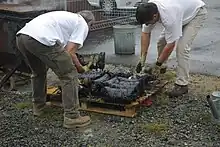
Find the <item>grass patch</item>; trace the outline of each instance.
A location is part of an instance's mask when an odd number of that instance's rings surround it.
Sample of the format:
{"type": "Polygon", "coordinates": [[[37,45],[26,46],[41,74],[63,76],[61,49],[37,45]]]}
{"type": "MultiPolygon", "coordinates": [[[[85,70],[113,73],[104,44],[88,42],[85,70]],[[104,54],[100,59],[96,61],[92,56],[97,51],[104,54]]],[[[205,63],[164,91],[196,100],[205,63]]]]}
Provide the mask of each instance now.
{"type": "Polygon", "coordinates": [[[30,102],[20,102],[15,104],[14,103],[14,107],[18,109],[22,109],[31,108],[32,107],[32,103],[30,102]]]}
{"type": "Polygon", "coordinates": [[[163,75],[163,79],[170,81],[173,81],[175,79],[176,75],[174,71],[168,71],[164,74],[163,75]]]}
{"type": "Polygon", "coordinates": [[[147,123],[149,124],[145,124],[140,127],[145,131],[150,133],[161,134],[166,133],[168,130],[168,125],[164,123],[147,123]]]}
{"type": "Polygon", "coordinates": [[[46,107],[43,111],[43,112],[39,117],[39,118],[44,119],[52,120],[55,121],[59,121],[63,119],[63,110],[61,108],[53,107],[46,107]]]}
{"type": "Polygon", "coordinates": [[[199,115],[195,117],[195,115],[192,119],[192,121],[198,123],[202,124],[206,124],[212,121],[212,117],[211,114],[207,113],[202,114],[204,113],[200,114],[199,115]]]}
{"type": "Polygon", "coordinates": [[[169,104],[169,99],[168,95],[167,95],[162,91],[160,94],[156,95],[156,105],[163,106],[165,106],[169,104]]]}
{"type": "Polygon", "coordinates": [[[194,93],[206,94],[210,94],[214,91],[219,91],[220,89],[220,78],[218,77],[212,76],[208,76],[196,74],[192,74],[194,75],[191,75],[190,86],[190,90],[194,93]]]}
{"type": "Polygon", "coordinates": [[[202,122],[207,122],[211,121],[212,117],[211,119],[211,114],[201,114],[200,116],[200,120],[202,120],[202,122]]]}
{"type": "MultiPolygon", "coordinates": [[[[58,107],[47,106],[43,109],[43,113],[37,118],[51,120],[55,121],[57,120],[59,121],[63,119],[63,109],[58,107]]],[[[32,103],[30,102],[25,101],[27,102],[21,102],[14,104],[14,106],[15,108],[20,110],[25,109],[32,109],[33,107],[32,108],[32,103]]]]}

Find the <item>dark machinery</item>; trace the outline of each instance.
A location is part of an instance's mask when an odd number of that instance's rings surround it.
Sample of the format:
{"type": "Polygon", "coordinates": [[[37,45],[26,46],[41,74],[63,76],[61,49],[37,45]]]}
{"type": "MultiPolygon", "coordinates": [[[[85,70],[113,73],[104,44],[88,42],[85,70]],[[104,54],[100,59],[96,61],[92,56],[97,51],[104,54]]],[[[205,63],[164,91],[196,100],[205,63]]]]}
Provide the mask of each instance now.
{"type": "Polygon", "coordinates": [[[22,73],[27,73],[23,75],[28,76],[26,75],[30,74],[30,70],[28,66],[26,65],[22,59],[20,52],[17,50],[15,37],[17,32],[18,31],[28,22],[38,15],[51,11],[53,10],[48,8],[46,8],[22,5],[4,4],[0,4],[0,70],[3,71],[4,75],[1,80],[0,83],[0,90],[3,86],[15,72],[19,72],[22,77],[22,73]]]}

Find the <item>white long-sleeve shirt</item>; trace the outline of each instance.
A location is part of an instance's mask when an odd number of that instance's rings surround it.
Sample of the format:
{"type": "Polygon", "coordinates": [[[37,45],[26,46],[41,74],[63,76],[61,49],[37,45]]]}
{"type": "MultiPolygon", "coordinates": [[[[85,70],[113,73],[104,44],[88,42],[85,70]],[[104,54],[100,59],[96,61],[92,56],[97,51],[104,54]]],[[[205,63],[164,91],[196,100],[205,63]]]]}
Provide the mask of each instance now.
{"type": "MultiPolygon", "coordinates": [[[[165,38],[167,42],[167,43],[171,43],[179,39],[182,35],[182,26],[190,22],[196,15],[199,10],[199,8],[203,7],[206,4],[201,0],[150,0],[147,2],[151,2],[156,4],[157,5],[160,16],[160,19],[162,24],[165,29],[165,38]]],[[[142,32],[150,33],[155,26],[157,24],[151,24],[147,25],[143,24],[142,27],[142,32]]]]}

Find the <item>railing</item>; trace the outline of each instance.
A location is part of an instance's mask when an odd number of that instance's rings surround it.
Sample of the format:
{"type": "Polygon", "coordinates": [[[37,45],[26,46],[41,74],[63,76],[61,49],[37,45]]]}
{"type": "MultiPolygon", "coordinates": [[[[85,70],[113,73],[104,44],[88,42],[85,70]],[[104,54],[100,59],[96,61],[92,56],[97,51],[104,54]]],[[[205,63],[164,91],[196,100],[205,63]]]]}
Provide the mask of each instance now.
{"type": "Polygon", "coordinates": [[[136,21],[135,16],[136,6],[141,3],[141,0],[122,0],[118,1],[118,3],[117,4],[115,0],[68,0],[66,4],[66,10],[72,12],[77,12],[83,10],[90,10],[94,13],[96,20],[96,21],[91,29],[92,30],[97,30],[111,27],[116,24],[126,24],[135,23],[136,21]],[[132,6],[132,4],[129,4],[131,5],[126,7],[123,1],[128,3],[128,1],[132,2],[133,1],[134,1],[132,6]]]}
{"type": "Polygon", "coordinates": [[[95,13],[94,14],[96,19],[96,21],[91,30],[97,30],[111,27],[116,24],[127,24],[134,23],[136,22],[135,15],[136,8],[140,3],[144,1],[149,1],[147,0],[3,0],[2,3],[17,4],[25,4],[30,6],[34,6],[39,5],[45,8],[46,7],[50,8],[53,7],[58,10],[64,10],[72,12],[77,12],[83,10],[90,10],[95,13]]]}

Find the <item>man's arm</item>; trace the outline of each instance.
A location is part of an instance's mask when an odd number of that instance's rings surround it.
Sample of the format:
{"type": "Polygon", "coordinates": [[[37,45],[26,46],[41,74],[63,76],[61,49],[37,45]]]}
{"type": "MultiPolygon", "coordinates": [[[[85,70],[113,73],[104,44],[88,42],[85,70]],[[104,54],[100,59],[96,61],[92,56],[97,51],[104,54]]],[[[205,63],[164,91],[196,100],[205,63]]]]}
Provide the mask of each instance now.
{"type": "Polygon", "coordinates": [[[164,48],[161,54],[160,55],[159,59],[158,57],[158,62],[161,63],[162,63],[168,59],[172,52],[175,46],[175,42],[171,43],[168,43],[164,48]]]}
{"type": "Polygon", "coordinates": [[[151,33],[146,33],[142,32],[141,37],[141,57],[144,56],[146,57],[148,52],[149,45],[150,43],[151,33]]]}
{"type": "Polygon", "coordinates": [[[72,60],[76,67],[79,71],[83,71],[84,70],[76,55],[76,51],[77,51],[80,45],[72,42],[68,42],[68,43],[65,48],[70,54],[72,58],[72,60]]]}
{"type": "Polygon", "coordinates": [[[152,29],[154,28],[156,24],[151,24],[147,25],[143,24],[142,26],[141,41],[141,54],[140,59],[141,57],[140,61],[142,66],[144,66],[146,60],[147,52],[148,54],[148,49],[150,44],[151,34],[152,29]]]}
{"type": "Polygon", "coordinates": [[[141,53],[139,61],[136,67],[136,72],[139,73],[144,69],[142,69],[145,65],[145,63],[148,50],[150,42],[150,39],[151,33],[147,33],[143,32],[141,34],[141,53]]]}
{"type": "MultiPolygon", "coordinates": [[[[174,19],[169,19],[170,23],[168,23],[164,24],[165,30],[165,38],[167,43],[160,55],[159,59],[158,57],[158,62],[161,63],[163,63],[168,59],[175,47],[176,42],[178,41],[182,34],[182,17],[177,17],[177,19],[176,17],[174,21],[174,19]]],[[[182,12],[180,11],[176,11],[177,14],[174,15],[178,16],[182,16],[182,12]]]]}

